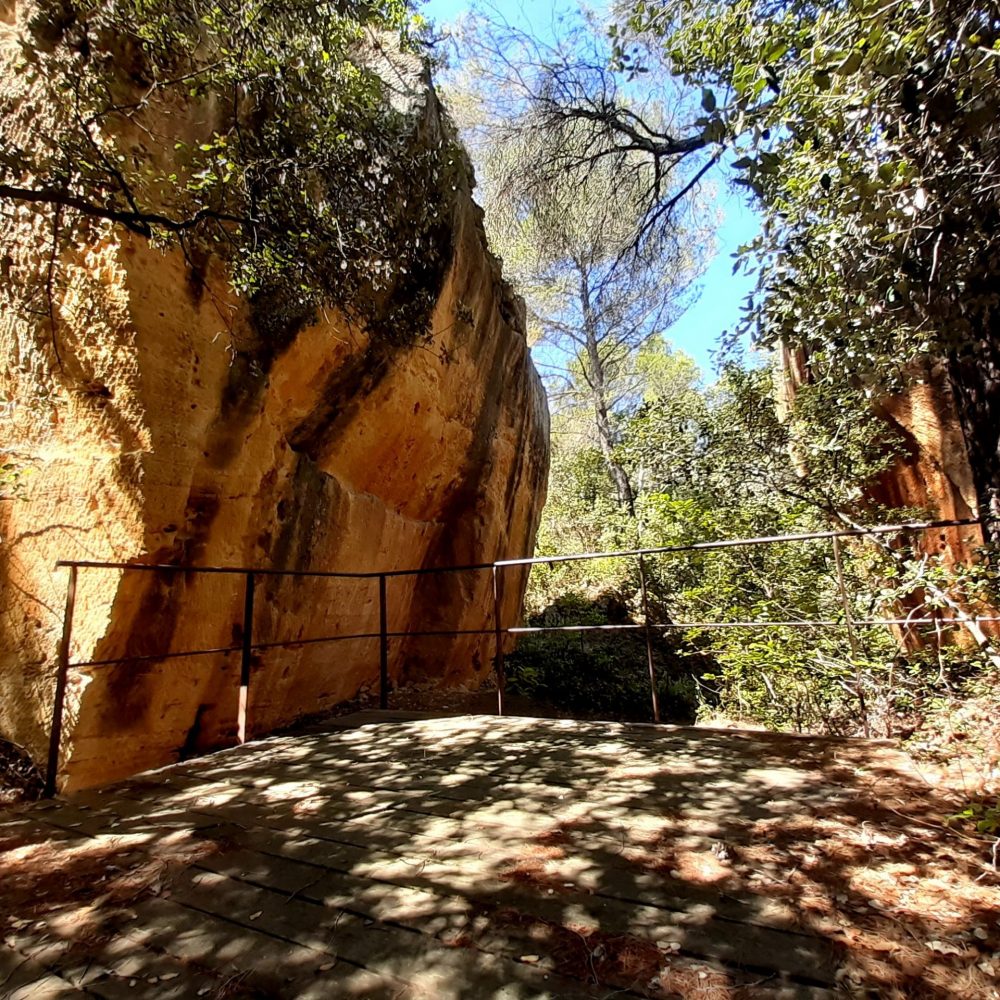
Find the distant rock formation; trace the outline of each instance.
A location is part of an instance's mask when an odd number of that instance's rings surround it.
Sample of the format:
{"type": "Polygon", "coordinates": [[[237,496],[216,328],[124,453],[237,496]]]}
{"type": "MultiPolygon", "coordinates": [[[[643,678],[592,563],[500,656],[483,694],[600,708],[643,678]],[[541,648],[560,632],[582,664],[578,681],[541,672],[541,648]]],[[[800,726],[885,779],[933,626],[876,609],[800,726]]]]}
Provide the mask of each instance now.
{"type": "MultiPolygon", "coordinates": [[[[920,508],[941,520],[976,518],[976,491],[968,454],[951,389],[942,366],[928,362],[920,373],[915,373],[908,389],[901,394],[881,397],[873,403],[874,409],[887,423],[887,437],[894,433],[902,443],[902,453],[880,477],[866,486],[865,495],[872,504],[893,508],[920,508]]],[[[787,413],[793,403],[798,388],[810,380],[808,356],[801,348],[793,350],[784,347],[781,353],[780,409],[787,413]]],[[[928,551],[945,551],[953,562],[967,561],[975,547],[983,544],[982,531],[977,528],[942,529],[942,536],[928,539],[928,551]]]]}
{"type": "MultiPolygon", "coordinates": [[[[403,344],[376,338],[346,315],[328,311],[259,363],[260,334],[246,302],[231,294],[221,262],[209,258],[196,282],[180,250],[159,251],[141,238],[106,225],[91,246],[58,261],[67,276],[54,301],[61,369],[52,350],[50,324],[32,317],[51,246],[50,212],[10,209],[0,240],[7,294],[0,313],[0,402],[4,406],[0,458],[23,470],[15,496],[0,503],[0,733],[44,756],[67,577],[59,559],[361,571],[474,563],[531,554],[548,476],[548,417],[545,398],[526,346],[523,310],[489,252],[467,172],[448,196],[451,213],[427,337],[403,344]]],[[[239,656],[210,655],[71,671],[62,772],[69,789],[104,782],[235,740],[239,656]]],[[[241,577],[83,570],[71,642],[73,660],[109,659],[239,644],[244,584],[241,577]]],[[[265,651],[256,656],[251,686],[251,723],[258,734],[335,705],[376,682],[379,666],[378,642],[369,639],[265,651]]],[[[379,630],[378,581],[261,578],[253,634],[258,643],[379,630]]],[[[389,630],[492,629],[492,575],[483,571],[390,579],[388,586],[389,630]]],[[[392,640],[389,672],[394,681],[436,679],[452,684],[481,682],[492,668],[493,636],[467,635],[456,638],[392,640]]],[[[0,24],[0,62],[5,96],[32,85],[12,72],[20,28],[12,15],[0,24]]],[[[510,623],[518,614],[526,573],[505,571],[504,613],[510,623]]],[[[443,129],[437,97],[427,87],[421,141],[438,141],[443,129]]]]}
{"type": "MultiPolygon", "coordinates": [[[[907,391],[873,401],[874,410],[887,424],[887,436],[893,433],[901,444],[901,452],[887,469],[865,487],[865,499],[874,506],[889,508],[917,508],[936,520],[960,520],[977,518],[976,488],[967,447],[950,384],[942,365],[929,360],[921,371],[915,372],[907,391]]],[[[977,559],[977,550],[984,545],[984,532],[978,524],[943,528],[917,534],[913,539],[917,551],[939,559],[947,567],[968,564],[977,559]]],[[[809,380],[809,364],[805,351],[783,348],[781,357],[783,377],[779,390],[782,409],[787,410],[794,400],[796,389],[809,380]]],[[[899,638],[908,645],[919,642],[914,631],[899,632],[899,638]]],[[[983,623],[981,634],[997,636],[1000,632],[995,623],[983,623]]]]}

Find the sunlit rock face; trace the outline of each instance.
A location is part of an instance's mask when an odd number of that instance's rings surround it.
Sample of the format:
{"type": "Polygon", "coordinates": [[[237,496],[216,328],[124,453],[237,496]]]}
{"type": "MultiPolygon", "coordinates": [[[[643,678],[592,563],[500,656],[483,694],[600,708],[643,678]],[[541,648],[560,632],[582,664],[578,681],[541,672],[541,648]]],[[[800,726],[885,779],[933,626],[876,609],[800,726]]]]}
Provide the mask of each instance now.
{"type": "MultiPolygon", "coordinates": [[[[933,511],[939,519],[967,519],[976,517],[976,491],[968,454],[951,389],[941,368],[928,367],[923,377],[904,394],[885,399],[880,406],[880,413],[903,440],[903,454],[872,488],[873,498],[886,506],[919,508],[933,511]]],[[[947,552],[953,561],[966,561],[971,554],[971,547],[982,545],[982,535],[978,527],[972,533],[963,529],[942,529],[941,533],[929,539],[927,549],[947,552]]]]}
{"type": "MultiPolygon", "coordinates": [[[[865,486],[865,497],[874,507],[909,508],[925,511],[934,520],[963,520],[977,517],[976,489],[968,452],[950,384],[943,366],[929,362],[913,378],[905,393],[880,398],[875,404],[876,412],[886,421],[886,435],[897,441],[900,453],[887,470],[865,486]]],[[[977,560],[977,551],[984,543],[983,531],[977,524],[942,528],[912,535],[916,550],[938,560],[946,567],[969,564],[977,560]]],[[[796,388],[810,379],[808,358],[801,350],[782,349],[783,378],[779,386],[780,406],[787,410],[794,399],[796,388]]],[[[913,630],[900,631],[900,640],[909,645],[919,644],[919,638],[913,630]]],[[[995,635],[1000,631],[994,623],[984,623],[982,632],[995,635]]],[[[920,603],[916,596],[901,609],[901,614],[920,603]]]]}
{"type": "MultiPolygon", "coordinates": [[[[883,396],[874,403],[876,411],[886,422],[886,437],[897,443],[900,454],[888,469],[866,487],[866,496],[873,504],[891,508],[917,508],[940,520],[976,518],[976,490],[968,453],[951,389],[942,366],[928,362],[922,371],[915,372],[907,392],[892,396],[883,396]]],[[[981,528],[973,527],[941,529],[922,538],[923,550],[933,554],[942,554],[949,565],[970,560],[976,548],[984,544],[981,528]]],[[[778,387],[780,409],[787,412],[794,400],[797,388],[810,379],[808,355],[800,349],[782,348],[783,377],[778,387]]]]}
{"type": "MultiPolygon", "coordinates": [[[[37,321],[39,285],[51,253],[51,220],[46,212],[8,209],[0,236],[6,283],[0,321],[2,435],[0,457],[23,471],[15,497],[0,503],[0,734],[44,755],[68,576],[58,559],[359,571],[466,564],[531,554],[547,478],[548,419],[544,395],[526,345],[523,308],[502,279],[465,178],[454,193],[427,335],[398,345],[376,338],[345,315],[329,311],[297,332],[263,368],[249,360],[258,334],[247,304],[230,293],[221,263],[209,260],[198,283],[179,251],[164,252],[109,226],[95,243],[59,260],[63,279],[53,291],[54,324],[37,321]]],[[[70,671],[62,770],[63,789],[101,783],[235,740],[239,656],[216,654],[70,671]]],[[[244,596],[242,577],[81,570],[72,637],[72,660],[100,660],[240,644],[244,596]]],[[[250,698],[251,725],[258,734],[329,708],[377,682],[379,643],[364,639],[265,651],[255,655],[250,698]]],[[[379,631],[378,581],[268,578],[258,581],[253,639],[261,642],[379,631]]],[[[494,622],[491,572],[394,578],[388,582],[388,630],[491,630],[494,622]]],[[[493,636],[392,640],[389,673],[394,682],[435,679],[455,685],[484,681],[493,663],[493,636]]],[[[14,17],[0,24],[3,88],[28,87],[9,72],[18,30],[14,17]]],[[[503,582],[503,615],[514,622],[526,575],[509,569],[503,582]]],[[[421,128],[431,142],[441,129],[437,99],[429,89],[421,128]]]]}

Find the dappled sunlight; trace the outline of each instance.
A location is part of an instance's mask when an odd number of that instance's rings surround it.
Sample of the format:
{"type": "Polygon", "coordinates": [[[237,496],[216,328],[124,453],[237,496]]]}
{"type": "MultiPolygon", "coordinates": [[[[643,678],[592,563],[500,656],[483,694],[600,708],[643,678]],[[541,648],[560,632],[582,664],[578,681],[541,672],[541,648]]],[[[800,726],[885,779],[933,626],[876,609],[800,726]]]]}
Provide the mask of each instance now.
{"type": "Polygon", "coordinates": [[[876,744],[742,732],[484,717],[384,722],[374,713],[334,729],[270,739],[147,775],[115,787],[17,813],[0,830],[7,864],[18,864],[42,843],[66,890],[46,901],[16,900],[15,945],[21,955],[40,947],[48,967],[76,984],[78,952],[89,955],[87,981],[115,983],[144,961],[182,982],[225,996],[317,996],[551,997],[622,995],[695,998],[824,997],[846,988],[889,997],[994,996],[1000,939],[997,881],[979,844],[939,828],[948,807],[896,751],[876,744]],[[91,887],[92,856],[119,866],[116,884],[133,886],[124,896],[91,887]],[[52,940],[74,942],[75,952],[47,952],[52,940]]]}
{"type": "Polygon", "coordinates": [[[272,784],[263,788],[263,800],[271,802],[281,802],[291,800],[307,800],[320,796],[321,788],[316,782],[304,782],[286,781],[272,784]]]}

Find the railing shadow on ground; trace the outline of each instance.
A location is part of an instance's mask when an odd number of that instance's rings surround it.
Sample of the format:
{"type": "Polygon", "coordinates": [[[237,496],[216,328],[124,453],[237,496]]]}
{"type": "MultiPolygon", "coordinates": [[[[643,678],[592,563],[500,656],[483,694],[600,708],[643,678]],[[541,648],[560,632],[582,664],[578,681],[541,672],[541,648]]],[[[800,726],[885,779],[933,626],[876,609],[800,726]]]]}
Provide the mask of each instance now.
{"type": "MultiPolygon", "coordinates": [[[[91,869],[118,866],[124,897],[98,901],[88,913],[93,926],[49,920],[47,932],[80,966],[102,948],[115,958],[116,934],[127,933],[139,970],[158,948],[192,962],[194,971],[224,962],[251,995],[292,996],[311,976],[337,975],[337,996],[531,997],[624,995],[745,998],[831,996],[838,990],[890,998],[989,996],[990,978],[978,968],[998,946],[999,907],[972,852],[957,840],[944,851],[932,824],[949,806],[890,751],[863,742],[773,734],[507,719],[463,719],[393,724],[267,740],[45,807],[37,815],[71,837],[100,836],[75,878],[72,859],[58,873],[67,909],[109,893],[108,885],[86,884],[91,869]],[[155,897],[140,882],[130,898],[125,875],[157,856],[155,897]],[[391,989],[368,977],[391,977],[391,989]],[[927,946],[947,942],[951,953],[927,946]]],[[[27,921],[35,887],[29,879],[18,885],[27,921]]]]}
{"type": "Polygon", "coordinates": [[[493,636],[494,642],[494,670],[497,692],[497,713],[503,715],[505,694],[504,637],[542,633],[577,633],[631,630],[644,632],[652,719],[660,722],[652,638],[657,631],[738,628],[833,628],[845,630],[852,648],[856,647],[855,630],[863,627],[973,624],[997,622],[999,618],[967,615],[957,607],[949,618],[860,618],[853,617],[842,564],[841,540],[931,531],[942,528],[981,525],[980,519],[955,519],[761,537],[730,539],[644,549],[500,560],[489,563],[362,572],[289,570],[254,567],[232,567],[65,560],[56,564],[69,570],[63,630],[59,646],[44,794],[56,794],[68,671],[163,661],[185,657],[240,654],[240,666],[236,732],[239,744],[251,739],[250,690],[252,657],[265,651],[347,641],[379,640],[379,704],[384,710],[389,702],[389,641],[422,637],[493,636]],[[832,543],[842,615],[837,618],[797,621],[724,621],[660,622],[651,621],[646,583],[646,560],[651,557],[734,548],[829,539],[832,543]],[[243,612],[238,645],[71,662],[70,651],[79,571],[111,571],[176,574],[216,574],[244,578],[243,612]],[[643,622],[622,624],[542,626],[505,626],[502,620],[503,570],[597,559],[623,559],[636,561],[642,596],[643,622]],[[254,641],[254,613],[258,580],[276,578],[378,581],[379,631],[373,631],[264,642],[254,641]],[[492,576],[493,620],[490,628],[457,630],[390,630],[387,585],[389,579],[487,571],[492,576]]]}

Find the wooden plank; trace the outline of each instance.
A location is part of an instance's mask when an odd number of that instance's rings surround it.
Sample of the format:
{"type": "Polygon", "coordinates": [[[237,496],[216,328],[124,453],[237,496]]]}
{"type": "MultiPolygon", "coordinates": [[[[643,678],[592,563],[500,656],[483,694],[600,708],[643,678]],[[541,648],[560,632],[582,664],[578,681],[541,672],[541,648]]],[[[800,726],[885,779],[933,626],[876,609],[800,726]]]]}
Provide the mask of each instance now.
{"type": "Polygon", "coordinates": [[[0,996],[6,1000],[82,1000],[86,994],[49,968],[45,963],[0,941],[0,996]]]}
{"type": "MultiPolygon", "coordinates": [[[[318,754],[332,747],[344,762],[352,752],[357,756],[370,745],[378,744],[384,758],[390,748],[398,755],[410,755],[415,748],[427,752],[430,737],[443,741],[450,735],[467,737],[466,751],[472,751],[476,761],[496,760],[498,751],[505,751],[508,758],[546,743],[548,752],[564,750],[580,757],[581,751],[615,747],[616,764],[624,752],[649,754],[651,749],[666,758],[697,753],[703,760],[713,755],[731,764],[734,746],[748,757],[760,752],[773,754],[778,747],[786,748],[801,761],[811,753],[825,757],[833,750],[841,754],[855,750],[868,755],[874,748],[867,744],[856,748],[842,741],[805,738],[790,734],[739,733],[723,730],[622,726],[597,723],[576,723],[569,727],[562,723],[520,720],[528,725],[517,727],[514,720],[504,720],[505,741],[498,745],[475,739],[478,731],[493,720],[461,717],[410,724],[369,723],[365,732],[355,731],[365,741],[359,746],[342,724],[334,732],[320,732],[294,740],[285,736],[256,744],[260,755],[275,760],[282,757],[301,756],[303,750],[311,748],[318,754]]],[[[232,770],[242,761],[252,761],[250,754],[226,751],[223,758],[205,758],[182,766],[192,773],[203,772],[207,761],[212,761],[217,775],[232,770]]],[[[447,748],[430,746],[432,754],[448,753],[447,748]]]]}
{"type": "MultiPolygon", "coordinates": [[[[754,731],[606,721],[563,720],[510,716],[500,722],[509,741],[516,739],[519,734],[530,731],[535,739],[541,737],[570,739],[579,746],[589,741],[606,741],[610,739],[627,739],[637,742],[662,744],[666,741],[705,742],[720,739],[728,743],[738,740],[773,746],[777,743],[788,743],[793,752],[801,753],[805,747],[850,746],[853,741],[786,733],[769,733],[754,731]]],[[[370,710],[338,718],[310,727],[304,735],[317,736],[330,731],[340,732],[351,729],[383,729],[386,736],[410,737],[429,731],[437,734],[467,730],[494,730],[498,717],[490,715],[445,715],[434,713],[401,712],[370,710]]],[[[885,741],[857,741],[861,748],[867,748],[885,741]]]]}
{"type": "MultiPolygon", "coordinates": [[[[392,854],[403,855],[409,864],[435,862],[442,851],[461,856],[466,853],[493,861],[495,873],[512,865],[525,854],[526,841],[520,831],[506,839],[498,838],[490,826],[483,825],[479,837],[469,838],[470,826],[465,816],[429,817],[425,814],[405,811],[351,818],[346,822],[328,822],[324,817],[303,819],[281,812],[263,813],[252,805],[230,804],[218,809],[208,807],[188,815],[187,826],[193,830],[229,820],[262,830],[284,831],[293,823],[299,837],[313,838],[309,850],[316,852],[318,842],[328,842],[322,849],[328,861],[348,865],[373,861],[392,862],[392,854]]],[[[665,909],[678,910],[710,906],[719,916],[736,921],[779,930],[795,930],[794,910],[778,902],[751,895],[742,901],[720,896],[718,892],[687,886],[673,891],[677,883],[667,882],[659,875],[639,874],[621,855],[622,842],[615,842],[615,851],[608,852],[607,841],[575,833],[570,860],[586,858],[587,867],[600,872],[601,884],[590,887],[589,891],[626,901],[635,901],[665,909]]],[[[150,816],[142,804],[119,803],[147,820],[150,816]]],[[[101,824],[85,816],[84,827],[97,830],[101,824]]],[[[563,881],[570,877],[554,871],[553,878],[563,881]]],[[[117,832],[129,829],[119,826],[117,832]]]]}
{"type": "Polygon", "coordinates": [[[221,975],[167,955],[146,949],[123,933],[127,923],[111,941],[89,945],[87,956],[72,963],[60,963],[60,974],[85,990],[89,994],[110,1000],[154,994],[158,1000],[180,1000],[218,994],[226,981],[221,975]]]}
{"type": "MultiPolygon", "coordinates": [[[[140,777],[111,789],[25,811],[26,819],[0,824],[0,832],[81,843],[83,838],[139,835],[150,839],[137,856],[148,858],[164,832],[217,839],[221,850],[199,862],[204,871],[182,875],[177,898],[144,901],[136,925],[139,972],[132,988],[97,949],[79,966],[52,946],[35,951],[65,980],[113,1000],[140,987],[144,967],[169,998],[197,994],[202,977],[244,975],[267,995],[349,996],[359,975],[375,976],[358,996],[402,989],[409,995],[437,996],[461,983],[472,997],[509,985],[515,996],[547,995],[560,961],[533,940],[531,926],[597,928],[602,934],[682,947],[676,962],[703,962],[746,983],[742,968],[792,974],[798,981],[768,981],[753,996],[817,996],[836,979],[837,952],[824,937],[795,928],[795,906],[748,892],[738,899],[645,869],[631,852],[677,832],[686,851],[708,850],[716,838],[737,845],[752,819],[830,803],[823,767],[863,760],[872,747],[753,733],[492,718],[429,718],[418,712],[371,713],[348,717],[305,736],[273,738],[140,777]],[[344,949],[334,961],[342,979],[316,971],[332,959],[329,944],[311,938],[333,914],[344,949]],[[518,883],[518,867],[534,850],[538,856],[518,883]],[[448,934],[479,950],[445,947],[448,934]],[[553,833],[563,857],[543,851],[553,833]],[[524,922],[505,923],[497,915],[503,908],[524,922]],[[222,881],[199,884],[198,874],[222,881]],[[519,961],[537,951],[537,962],[519,961]]],[[[857,796],[848,786],[833,790],[840,801],[857,796]]],[[[582,979],[568,985],[589,995],[582,979]]]]}
{"type": "MultiPolygon", "coordinates": [[[[211,860],[204,867],[302,900],[326,907],[343,908],[354,914],[415,929],[448,940],[465,940],[480,950],[514,959],[538,949],[538,931],[560,930],[564,939],[580,935],[562,924],[569,914],[575,921],[585,921],[594,914],[584,915],[573,909],[538,915],[534,907],[516,912],[517,920],[509,920],[511,898],[478,901],[456,895],[443,898],[436,892],[375,883],[346,875],[317,876],[303,867],[277,863],[250,851],[211,860]],[[549,926],[540,922],[548,917],[549,926]]],[[[662,961],[676,968],[686,966],[697,979],[697,970],[708,968],[723,975],[732,988],[753,986],[757,1000],[767,997],[833,998],[834,993],[824,988],[790,979],[783,971],[767,967],[751,973],[697,952],[663,954],[662,961]],[[770,988],[760,991],[760,972],[764,972],[770,988]]],[[[601,919],[600,933],[614,940],[631,943],[646,940],[651,953],[666,945],[667,938],[658,927],[636,928],[631,921],[619,922],[618,929],[601,919]]],[[[646,993],[629,980],[614,977],[602,980],[603,986],[617,986],[646,993]]],[[[559,972],[552,958],[543,952],[537,959],[537,966],[559,972]]],[[[532,905],[539,900],[525,893],[521,901],[532,905]]]]}
{"type": "MultiPolygon", "coordinates": [[[[316,809],[303,814],[331,822],[352,822],[360,816],[394,808],[432,816],[451,818],[462,816],[467,823],[508,828],[540,834],[560,823],[572,823],[585,813],[589,822],[598,825],[590,834],[620,845],[623,829],[655,836],[663,829],[663,821],[636,808],[585,806],[567,791],[549,792],[545,785],[514,785],[493,789],[488,782],[478,783],[463,796],[439,794],[434,781],[416,782],[415,787],[352,789],[339,796],[332,805],[322,799],[321,788],[300,796],[297,801],[314,803],[316,809]],[[531,809],[519,809],[514,800],[531,801],[531,809]],[[536,799],[547,809],[534,808],[536,799]],[[609,829],[600,829],[602,821],[609,829]]],[[[294,821],[299,817],[290,815],[289,805],[297,799],[293,792],[287,800],[243,796],[236,797],[222,789],[218,795],[227,802],[215,805],[212,794],[200,795],[193,793],[174,801],[155,803],[153,812],[128,806],[125,801],[131,797],[123,794],[117,801],[121,804],[103,810],[108,815],[117,811],[119,823],[128,815],[149,823],[155,818],[160,825],[171,825],[182,828],[191,824],[187,814],[224,811],[233,818],[280,814],[294,821]]],[[[50,816],[48,822],[57,823],[58,817],[50,816]]],[[[147,802],[146,796],[133,801],[147,802]]]]}
{"type": "Polygon", "coordinates": [[[408,982],[420,994],[442,999],[467,997],[526,998],[594,998],[604,995],[590,988],[499,956],[446,946],[422,934],[414,934],[380,922],[366,921],[344,910],[324,906],[287,893],[270,891],[214,872],[202,872],[171,886],[172,900],[251,929],[257,926],[300,946],[321,951],[361,966],[374,973],[408,982]]]}
{"type": "Polygon", "coordinates": [[[44,972],[25,984],[12,988],[10,992],[3,993],[4,1000],[82,1000],[89,995],[73,987],[60,977],[52,973],[44,972]]]}
{"type": "Polygon", "coordinates": [[[263,844],[257,832],[246,840],[247,849],[205,859],[200,866],[326,904],[354,908],[379,919],[407,923],[406,913],[415,912],[413,927],[428,933],[439,934],[440,909],[451,931],[466,930],[462,919],[505,906],[560,926],[568,919],[608,934],[639,936],[658,943],[674,943],[688,953],[737,967],[789,973],[814,984],[834,984],[837,979],[837,952],[826,940],[810,933],[780,932],[743,921],[722,919],[713,907],[690,900],[677,909],[663,909],[642,900],[617,898],[608,894],[590,895],[566,889],[556,894],[497,878],[497,870],[474,857],[458,857],[445,863],[414,864],[401,858],[395,867],[362,859],[346,868],[331,863],[311,845],[271,838],[263,844]],[[403,908],[399,913],[385,908],[401,899],[403,908]]]}
{"type": "MultiPolygon", "coordinates": [[[[164,999],[194,997],[203,989],[214,994],[222,985],[221,979],[163,955],[149,951],[123,936],[131,914],[110,902],[100,909],[86,904],[78,907],[62,906],[55,913],[55,928],[45,921],[35,921],[7,935],[7,941],[15,944],[17,951],[5,950],[16,957],[25,984],[39,984],[55,974],[75,996],[138,995],[134,990],[138,987],[140,996],[151,985],[157,985],[156,997],[164,999]]],[[[12,984],[4,982],[3,957],[0,953],[0,997],[7,997],[12,984]]]]}
{"type": "Polygon", "coordinates": [[[300,997],[320,986],[327,996],[397,1000],[415,996],[403,981],[371,973],[325,950],[301,946],[284,933],[273,934],[251,921],[230,919],[223,906],[216,906],[222,913],[212,912],[203,906],[195,909],[182,905],[174,899],[153,898],[136,905],[129,939],[145,947],[161,950],[177,959],[221,972],[224,982],[234,982],[277,998],[300,997]]]}
{"type": "MultiPolygon", "coordinates": [[[[305,763],[298,759],[283,761],[269,757],[266,762],[268,777],[273,781],[283,776],[292,781],[309,772],[315,778],[328,768],[336,770],[342,779],[354,784],[398,785],[416,773],[426,777],[428,783],[450,771],[481,777],[512,770],[516,772],[516,779],[504,774],[503,781],[512,788],[518,779],[523,782],[537,780],[549,785],[564,786],[578,793],[598,787],[607,792],[617,788],[623,792],[641,787],[641,783],[617,782],[591,761],[574,761],[569,753],[556,770],[550,753],[544,763],[512,768],[507,759],[511,754],[486,756],[490,751],[478,751],[473,762],[451,755],[436,754],[429,758],[417,758],[415,763],[411,751],[417,747],[389,739],[375,762],[365,753],[350,755],[346,746],[339,744],[332,755],[319,755],[305,763]]],[[[230,782],[252,785],[263,780],[254,772],[244,777],[240,771],[227,764],[209,771],[201,770],[202,778],[221,777],[230,782]]],[[[617,767],[627,763],[629,758],[619,753],[613,761],[617,767]]],[[[636,763],[648,762],[648,755],[634,757],[636,763]]],[[[732,753],[727,756],[727,768],[733,770],[732,753]]],[[[536,746],[532,758],[537,761],[540,749],[536,746]]],[[[669,776],[669,767],[663,767],[662,775],[669,776]]],[[[748,759],[748,767],[759,762],[748,759]]],[[[504,750],[517,749],[508,744],[504,750]]],[[[441,794],[449,794],[445,788],[441,794]]]]}
{"type": "Polygon", "coordinates": [[[659,944],[675,944],[687,953],[728,965],[771,973],[786,972],[814,985],[832,985],[838,981],[838,953],[825,939],[808,933],[781,931],[720,917],[713,906],[682,899],[677,909],[656,907],[639,897],[623,898],[604,893],[592,895],[565,888],[557,894],[500,879],[495,866],[474,855],[460,854],[445,860],[425,858],[417,865],[414,858],[379,859],[359,848],[356,860],[342,857],[332,862],[306,843],[256,831],[240,839],[246,849],[204,859],[198,866],[326,905],[357,909],[371,917],[410,925],[426,933],[438,934],[442,915],[450,931],[466,931],[466,920],[507,906],[559,926],[569,921],[610,934],[637,936],[659,944]],[[390,909],[396,900],[404,901],[399,912],[390,909]]]}

